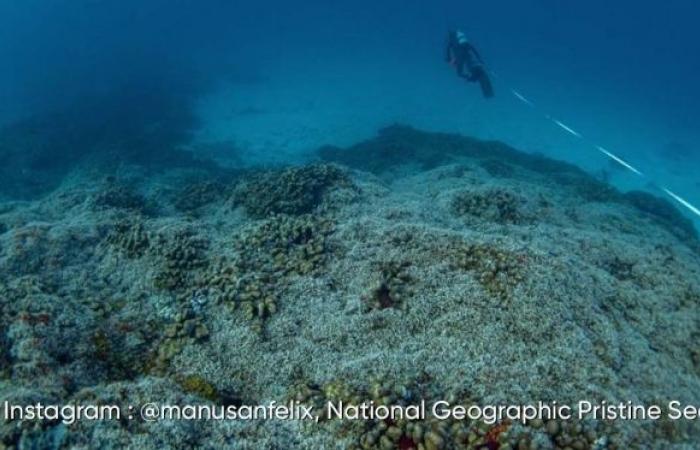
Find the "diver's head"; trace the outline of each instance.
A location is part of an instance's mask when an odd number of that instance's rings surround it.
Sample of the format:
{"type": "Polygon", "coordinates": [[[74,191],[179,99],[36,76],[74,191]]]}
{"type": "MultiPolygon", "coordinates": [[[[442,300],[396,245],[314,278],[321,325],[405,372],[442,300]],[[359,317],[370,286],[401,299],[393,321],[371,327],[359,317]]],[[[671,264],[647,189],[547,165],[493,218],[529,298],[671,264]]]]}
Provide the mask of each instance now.
{"type": "Polygon", "coordinates": [[[468,40],[466,36],[461,30],[457,30],[455,33],[455,37],[456,41],[460,44],[465,44],[469,41],[468,40]]]}

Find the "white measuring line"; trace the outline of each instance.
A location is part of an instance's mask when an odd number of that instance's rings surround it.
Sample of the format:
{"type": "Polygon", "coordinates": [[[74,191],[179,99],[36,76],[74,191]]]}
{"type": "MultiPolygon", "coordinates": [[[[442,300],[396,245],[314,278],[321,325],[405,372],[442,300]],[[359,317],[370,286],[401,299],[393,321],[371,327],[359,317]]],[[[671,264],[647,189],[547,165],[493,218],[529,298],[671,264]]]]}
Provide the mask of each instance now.
{"type": "Polygon", "coordinates": [[[638,170],[625,161],[610,152],[604,148],[600,146],[596,146],[597,149],[604,154],[636,174],[643,177],[643,173],[638,170]]]}
{"type": "Polygon", "coordinates": [[[517,98],[528,105],[532,107],[534,107],[534,104],[529,100],[517,91],[513,89],[511,89],[512,94],[517,98]]]}
{"type": "Polygon", "coordinates": [[[570,134],[580,139],[582,138],[582,135],[571,128],[560,121],[549,116],[547,116],[547,118],[554,122],[558,126],[563,129],[570,134]]]}
{"type": "Polygon", "coordinates": [[[682,198],[671,191],[667,188],[663,187],[662,189],[670,196],[687,208],[697,215],[700,216],[700,210],[682,198]]]}
{"type": "MultiPolygon", "coordinates": [[[[593,145],[597,150],[627,169],[639,176],[645,177],[643,173],[621,158],[603,147],[599,145],[593,145]]],[[[680,204],[699,217],[700,217],[700,210],[686,200],[665,187],[660,187],[664,192],[680,204]]],[[[569,134],[579,139],[584,139],[581,134],[562,122],[545,113],[544,117],[549,120],[569,134]]],[[[511,88],[510,91],[515,98],[532,108],[536,108],[535,104],[521,93],[511,88]]]]}

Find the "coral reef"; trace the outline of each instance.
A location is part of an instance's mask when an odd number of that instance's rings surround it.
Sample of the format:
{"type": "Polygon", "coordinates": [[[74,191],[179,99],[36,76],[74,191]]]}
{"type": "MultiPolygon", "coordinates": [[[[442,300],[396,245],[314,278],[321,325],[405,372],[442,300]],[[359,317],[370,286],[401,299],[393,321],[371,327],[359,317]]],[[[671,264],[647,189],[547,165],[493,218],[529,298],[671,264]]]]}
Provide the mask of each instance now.
{"type": "Polygon", "coordinates": [[[87,173],[65,182],[45,199],[0,203],[0,268],[0,398],[19,404],[141,405],[152,402],[217,406],[291,400],[314,406],[320,421],[172,421],[152,423],[136,419],[75,422],[18,420],[0,421],[0,449],[39,448],[288,448],[528,450],[632,449],[683,450],[694,447],[700,433],[698,423],[679,421],[506,421],[415,419],[338,420],[323,412],[328,400],[354,405],[404,405],[445,400],[454,405],[527,404],[541,399],[573,404],[583,398],[658,403],[673,397],[691,401],[700,388],[700,268],[694,231],[668,203],[642,194],[620,194],[571,165],[517,152],[501,143],[392,127],[348,150],[323,148],[322,157],[354,167],[318,164],[242,173],[228,179],[215,171],[120,168],[110,179],[87,173]]]}
{"type": "Polygon", "coordinates": [[[458,193],[455,197],[452,203],[453,212],[460,216],[468,215],[503,224],[519,224],[526,220],[520,210],[520,205],[523,201],[510,192],[503,190],[491,190],[484,192],[473,192],[469,191],[458,193]]]}
{"type": "Polygon", "coordinates": [[[93,201],[96,208],[110,208],[127,210],[141,213],[146,211],[147,207],[146,200],[131,187],[127,185],[119,184],[108,185],[107,188],[98,192],[93,201]]]}
{"type": "Polygon", "coordinates": [[[233,243],[237,256],[234,261],[220,261],[198,280],[199,291],[221,303],[226,303],[232,307],[240,306],[246,319],[253,322],[253,328],[261,332],[263,322],[277,312],[279,294],[292,277],[310,275],[322,268],[330,256],[331,250],[328,243],[328,236],[333,232],[333,224],[331,220],[309,215],[295,216],[275,215],[269,219],[255,224],[241,231],[233,243]]]}
{"type": "Polygon", "coordinates": [[[625,199],[641,211],[660,221],[673,233],[680,238],[692,242],[697,242],[698,238],[698,233],[690,220],[682,215],[679,211],[666,201],[645,192],[639,191],[632,191],[624,194],[625,199]]]}
{"type": "Polygon", "coordinates": [[[209,338],[210,334],[208,329],[201,316],[195,315],[191,309],[185,309],[177,313],[172,322],[165,328],[156,345],[153,354],[153,358],[148,360],[144,368],[145,372],[165,374],[169,372],[169,368],[173,359],[181,353],[186,346],[203,343],[209,338]]]}
{"type": "Polygon", "coordinates": [[[580,178],[596,181],[580,169],[570,164],[536,155],[532,155],[520,152],[502,143],[494,141],[484,141],[454,134],[424,132],[405,125],[395,125],[380,130],[378,137],[355,145],[347,149],[327,146],[318,150],[319,156],[324,160],[338,163],[376,173],[381,173],[407,164],[418,165],[422,171],[432,169],[438,166],[456,162],[461,158],[472,158],[482,162],[497,160],[539,174],[582,177],[580,178]]]}
{"type": "Polygon", "coordinates": [[[337,406],[341,403],[348,409],[363,405],[375,407],[387,406],[414,407],[423,403],[430,405],[435,401],[446,401],[449,405],[467,408],[472,404],[479,404],[473,400],[460,401],[452,394],[439,393],[427,380],[405,383],[394,381],[372,381],[367,386],[356,388],[341,380],[334,380],[325,384],[301,383],[293,387],[291,397],[299,401],[313,405],[314,409],[322,413],[321,422],[339,437],[354,436],[353,441],[345,448],[361,450],[443,450],[514,450],[540,448],[567,450],[619,450],[623,448],[619,435],[611,425],[602,422],[578,420],[530,420],[525,426],[506,420],[494,424],[479,420],[457,419],[439,419],[431,414],[422,418],[408,417],[356,421],[339,419],[325,415],[328,411],[327,405],[331,403],[337,406]]]}
{"type": "MultiPolygon", "coordinates": [[[[11,362],[10,358],[8,342],[7,338],[3,332],[0,336],[0,380],[8,378],[10,375],[11,362]]],[[[6,329],[7,325],[0,321],[0,325],[4,329],[6,329]]],[[[4,314],[2,309],[0,309],[0,313],[4,314]]]]}
{"type": "Polygon", "coordinates": [[[577,197],[586,202],[622,202],[624,198],[613,186],[584,173],[572,172],[555,172],[549,176],[572,193],[577,197]]]}
{"type": "Polygon", "coordinates": [[[175,290],[183,288],[192,283],[194,270],[202,268],[206,265],[206,252],[208,245],[206,240],[198,236],[191,230],[184,229],[175,231],[172,235],[162,234],[156,236],[156,245],[160,252],[163,261],[162,268],[155,277],[154,283],[157,288],[167,290],[175,290]]]}
{"type": "Polygon", "coordinates": [[[510,252],[491,245],[477,244],[468,244],[458,248],[454,251],[452,263],[456,268],[474,273],[476,278],[486,291],[492,295],[502,300],[506,300],[510,298],[512,290],[524,280],[524,266],[527,261],[526,255],[510,252]]]}
{"type": "Polygon", "coordinates": [[[328,164],[319,164],[302,167],[294,167],[278,171],[268,172],[252,175],[238,187],[233,199],[235,204],[242,205],[251,216],[257,218],[266,218],[274,214],[302,215],[310,213],[322,207],[325,198],[330,191],[339,188],[351,188],[352,184],[349,177],[345,171],[336,166],[328,164]]]}
{"type": "Polygon", "coordinates": [[[225,187],[222,183],[214,181],[202,181],[188,184],[178,193],[173,204],[177,210],[182,212],[193,213],[199,209],[217,200],[224,193],[225,187]]]}
{"type": "Polygon", "coordinates": [[[325,161],[342,164],[381,175],[405,165],[416,165],[423,171],[439,166],[466,160],[484,167],[491,176],[507,178],[529,178],[532,183],[554,183],[573,197],[585,202],[609,202],[629,204],[648,215],[676,235],[686,240],[699,250],[697,233],[692,224],[667,201],[649,194],[635,191],[623,195],[608,184],[598,180],[576,166],[539,155],[520,152],[500,142],[485,141],[453,134],[423,132],[407,126],[395,125],[380,130],[378,137],[355,145],[345,149],[329,146],[318,149],[318,155],[325,161]]]}
{"type": "Polygon", "coordinates": [[[214,402],[218,402],[220,396],[215,386],[199,375],[189,375],[179,379],[178,382],[184,391],[208,400],[214,402]]]}
{"type": "Polygon", "coordinates": [[[126,326],[122,324],[119,329],[99,329],[91,335],[92,355],[95,364],[103,374],[104,379],[109,380],[130,380],[143,374],[146,369],[146,361],[143,357],[143,352],[148,350],[148,345],[146,340],[140,341],[140,345],[135,346],[125,345],[125,340],[124,333],[126,326]]]}
{"type": "Polygon", "coordinates": [[[296,217],[276,215],[243,231],[238,239],[234,242],[234,246],[241,256],[238,263],[242,271],[269,271],[276,274],[291,275],[303,275],[311,273],[322,266],[329,251],[327,238],[333,230],[333,220],[313,215],[304,215],[296,217]]]}
{"type": "Polygon", "coordinates": [[[634,262],[626,261],[616,256],[608,260],[602,262],[602,266],[604,269],[617,279],[621,281],[629,280],[633,278],[634,262]]]}
{"type": "Polygon", "coordinates": [[[143,256],[150,248],[150,234],[145,228],[142,222],[121,221],[114,224],[112,229],[107,237],[107,242],[114,247],[123,252],[130,258],[137,258],[143,256]]]}
{"type": "Polygon", "coordinates": [[[366,296],[364,300],[367,308],[372,309],[401,308],[405,307],[405,300],[411,293],[409,286],[411,282],[411,278],[407,270],[410,266],[410,262],[400,262],[390,261],[379,264],[380,278],[376,285],[371,290],[370,294],[366,296]]]}
{"type": "Polygon", "coordinates": [[[508,178],[512,177],[515,173],[514,167],[509,164],[497,159],[486,159],[480,163],[481,167],[485,169],[490,176],[501,178],[508,178]]]}

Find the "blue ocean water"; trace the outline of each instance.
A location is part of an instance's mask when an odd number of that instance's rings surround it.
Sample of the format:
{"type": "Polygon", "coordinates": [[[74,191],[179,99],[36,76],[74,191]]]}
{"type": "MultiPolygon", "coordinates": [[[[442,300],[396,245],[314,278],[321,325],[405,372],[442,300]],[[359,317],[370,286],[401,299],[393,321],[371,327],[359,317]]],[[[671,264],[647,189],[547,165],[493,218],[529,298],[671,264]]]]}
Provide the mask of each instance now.
{"type": "MultiPolygon", "coordinates": [[[[200,124],[189,126],[205,140],[236,140],[261,159],[296,153],[326,143],[350,144],[370,136],[378,128],[397,121],[428,129],[457,132],[508,142],[523,150],[548,154],[612,176],[622,188],[645,187],[652,183],[669,187],[693,204],[700,203],[700,185],[693,168],[700,158],[700,87],[696,81],[700,63],[700,41],[695,21],[700,8],[691,0],[670,0],[661,7],[655,2],[599,1],[571,4],[548,0],[473,2],[341,1],[337,2],[167,1],[32,0],[0,3],[0,56],[4,69],[0,73],[0,124],[81,104],[98,104],[111,95],[125,112],[142,108],[143,91],[199,105],[200,124]],[[495,72],[496,99],[485,103],[475,88],[458,80],[442,59],[446,30],[461,28],[481,52],[490,70],[495,72]],[[615,164],[594,149],[599,144],[649,176],[639,179],[614,169],[615,164]],[[557,118],[587,138],[581,143],[545,117],[557,118]],[[511,95],[512,88],[537,104],[532,110],[511,95]]],[[[158,105],[174,103],[163,98],[148,103],[158,117],[158,105]]]]}

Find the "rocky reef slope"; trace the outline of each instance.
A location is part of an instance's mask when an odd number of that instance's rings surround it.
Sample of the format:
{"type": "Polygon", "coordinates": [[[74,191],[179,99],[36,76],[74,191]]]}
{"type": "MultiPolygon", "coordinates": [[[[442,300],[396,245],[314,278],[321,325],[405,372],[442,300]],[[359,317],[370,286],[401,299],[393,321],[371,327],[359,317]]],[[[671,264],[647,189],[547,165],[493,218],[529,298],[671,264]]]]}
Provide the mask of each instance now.
{"type": "MultiPolygon", "coordinates": [[[[378,137],[348,149],[322,148],[316,164],[224,176],[207,168],[174,169],[147,176],[135,165],[110,174],[76,171],[43,200],[0,204],[0,399],[17,404],[140,404],[151,402],[239,406],[292,399],[311,406],[334,400],[396,404],[445,399],[464,405],[545,401],[576,402],[582,399],[652,403],[696,401],[700,386],[700,249],[694,227],[667,202],[641,192],[623,194],[568,164],[521,153],[504,145],[396,126],[381,131],[378,137]]],[[[184,421],[81,421],[69,426],[55,422],[0,422],[0,448],[163,448],[564,449],[693,448],[699,431],[686,422],[657,421],[488,423],[426,420],[414,421],[184,421]]]]}

